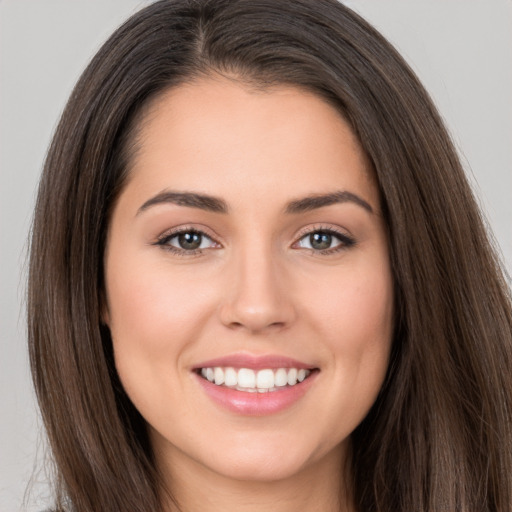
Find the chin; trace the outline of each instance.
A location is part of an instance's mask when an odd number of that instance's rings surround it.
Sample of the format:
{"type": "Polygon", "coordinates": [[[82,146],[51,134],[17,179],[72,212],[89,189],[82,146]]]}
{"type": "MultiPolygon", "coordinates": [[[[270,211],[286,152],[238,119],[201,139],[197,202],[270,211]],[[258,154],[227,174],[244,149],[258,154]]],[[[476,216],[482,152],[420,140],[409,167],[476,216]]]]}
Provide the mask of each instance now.
{"type": "Polygon", "coordinates": [[[233,461],[228,464],[223,463],[212,469],[227,478],[240,481],[249,481],[267,483],[289,479],[303,470],[305,465],[304,461],[283,459],[275,454],[267,457],[261,456],[256,460],[248,461],[233,461]]]}
{"type": "Polygon", "coordinates": [[[295,445],[296,450],[286,446],[282,443],[270,443],[266,444],[261,442],[250,446],[246,444],[242,447],[232,444],[230,449],[211,457],[209,466],[211,470],[228,478],[240,481],[268,482],[285,480],[298,474],[315,465],[316,460],[323,456],[312,452],[315,450],[307,450],[304,444],[295,445]]]}

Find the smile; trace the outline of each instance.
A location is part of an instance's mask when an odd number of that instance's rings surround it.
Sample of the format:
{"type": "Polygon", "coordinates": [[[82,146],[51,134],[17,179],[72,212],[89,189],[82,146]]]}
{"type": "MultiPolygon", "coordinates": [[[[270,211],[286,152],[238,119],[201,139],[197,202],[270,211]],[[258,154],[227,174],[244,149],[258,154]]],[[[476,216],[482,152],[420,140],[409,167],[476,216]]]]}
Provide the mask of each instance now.
{"type": "Polygon", "coordinates": [[[207,367],[201,368],[199,372],[202,377],[215,385],[229,388],[244,392],[257,392],[262,393],[279,391],[285,388],[292,387],[302,382],[311,374],[311,370],[300,368],[279,368],[275,369],[267,368],[256,370],[245,368],[221,367],[217,366],[215,367],[207,367]]]}
{"type": "Polygon", "coordinates": [[[217,406],[232,413],[250,416],[260,416],[278,413],[301,402],[303,396],[307,394],[310,389],[314,387],[320,373],[320,369],[315,363],[301,361],[279,354],[257,355],[239,352],[201,362],[190,369],[203,393],[217,406]]]}

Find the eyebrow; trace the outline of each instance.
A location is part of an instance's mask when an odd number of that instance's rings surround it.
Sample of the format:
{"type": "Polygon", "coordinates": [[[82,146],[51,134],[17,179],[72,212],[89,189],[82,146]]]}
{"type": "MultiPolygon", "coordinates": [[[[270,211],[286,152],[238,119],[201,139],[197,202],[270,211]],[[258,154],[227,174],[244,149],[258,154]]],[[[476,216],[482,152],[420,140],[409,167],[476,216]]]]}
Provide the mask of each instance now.
{"type": "MultiPolygon", "coordinates": [[[[211,212],[226,214],[229,210],[227,203],[222,199],[209,195],[190,192],[163,191],[145,202],[137,211],[137,215],[151,207],[156,205],[169,203],[181,206],[200,209],[211,212]]],[[[310,211],[335,204],[351,202],[365,209],[370,213],[373,213],[373,209],[369,203],[356,194],[346,191],[338,191],[333,193],[323,194],[317,194],[291,201],[285,208],[285,213],[290,214],[296,214],[310,211]]]]}
{"type": "Polygon", "coordinates": [[[373,209],[369,203],[356,194],[346,191],[337,191],[337,192],[325,194],[316,194],[290,202],[287,206],[285,212],[289,214],[294,214],[306,212],[316,209],[335,204],[349,202],[354,203],[368,211],[369,213],[373,213],[373,209]]]}
{"type": "Polygon", "coordinates": [[[192,208],[196,208],[215,213],[228,213],[228,206],[224,200],[208,195],[189,192],[163,191],[145,202],[138,210],[137,215],[145,210],[155,205],[169,203],[192,208]]]}

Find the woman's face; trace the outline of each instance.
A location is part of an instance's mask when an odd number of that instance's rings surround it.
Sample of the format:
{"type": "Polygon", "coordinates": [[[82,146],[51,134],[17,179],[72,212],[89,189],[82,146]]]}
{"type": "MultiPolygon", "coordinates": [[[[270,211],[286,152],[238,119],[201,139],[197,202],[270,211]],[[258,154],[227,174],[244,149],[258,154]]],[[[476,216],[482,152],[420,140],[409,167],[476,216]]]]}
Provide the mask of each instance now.
{"type": "Polygon", "coordinates": [[[206,79],[170,90],[153,103],[141,124],[130,178],[114,208],[105,258],[107,306],[103,316],[112,333],[116,367],[126,392],[147,423],[157,460],[171,471],[188,475],[198,471],[235,478],[266,481],[288,477],[327,464],[338,469],[346,451],[350,434],[363,419],[379,393],[387,368],[392,334],[393,293],[386,234],[377,191],[368,163],[349,127],[332,107],[315,95],[289,86],[260,91],[221,78],[206,79]]]}

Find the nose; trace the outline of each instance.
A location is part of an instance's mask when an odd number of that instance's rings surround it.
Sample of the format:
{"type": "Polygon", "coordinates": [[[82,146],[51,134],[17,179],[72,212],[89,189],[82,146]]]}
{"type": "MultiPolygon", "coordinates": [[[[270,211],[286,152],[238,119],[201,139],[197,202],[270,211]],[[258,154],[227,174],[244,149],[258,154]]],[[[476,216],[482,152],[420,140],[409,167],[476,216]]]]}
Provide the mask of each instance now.
{"type": "Polygon", "coordinates": [[[227,271],[227,283],[225,297],[219,310],[221,323],[232,329],[244,329],[252,333],[259,333],[283,329],[289,326],[294,320],[296,316],[290,288],[285,272],[277,258],[272,256],[271,250],[262,248],[256,251],[253,243],[252,248],[237,256],[227,271]]]}

